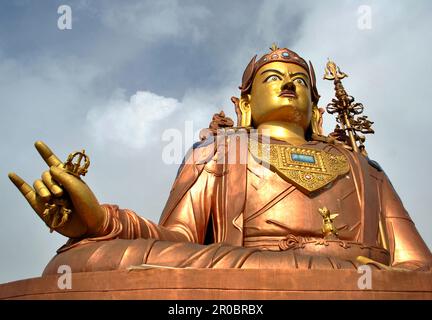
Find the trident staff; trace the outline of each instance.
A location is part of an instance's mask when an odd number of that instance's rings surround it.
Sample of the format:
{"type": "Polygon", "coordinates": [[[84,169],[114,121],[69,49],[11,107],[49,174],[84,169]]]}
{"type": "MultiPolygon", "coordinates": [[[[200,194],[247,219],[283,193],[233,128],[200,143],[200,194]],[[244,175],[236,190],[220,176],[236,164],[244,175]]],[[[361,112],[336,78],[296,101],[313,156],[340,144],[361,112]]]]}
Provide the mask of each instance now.
{"type": "Polygon", "coordinates": [[[332,99],[332,102],[328,104],[326,109],[329,114],[337,114],[336,118],[337,124],[334,130],[330,135],[350,146],[354,152],[360,152],[366,156],[368,156],[364,146],[365,138],[363,135],[359,135],[358,132],[365,134],[374,133],[374,131],[371,127],[373,122],[367,119],[367,116],[360,116],[363,112],[364,108],[361,103],[354,103],[354,97],[348,95],[343,86],[341,80],[348,76],[346,73],[342,72],[338,66],[332,61],[329,60],[326,65],[325,72],[323,79],[329,80],[333,80],[335,88],[335,93],[336,99],[332,99]]]}

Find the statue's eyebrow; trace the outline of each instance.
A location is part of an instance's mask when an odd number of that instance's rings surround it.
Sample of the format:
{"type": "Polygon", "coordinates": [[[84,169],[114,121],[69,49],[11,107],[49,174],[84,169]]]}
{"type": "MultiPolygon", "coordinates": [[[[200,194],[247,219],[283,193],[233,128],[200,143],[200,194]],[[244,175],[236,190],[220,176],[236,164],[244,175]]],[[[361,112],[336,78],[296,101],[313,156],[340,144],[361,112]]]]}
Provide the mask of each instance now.
{"type": "Polygon", "coordinates": [[[295,77],[293,76],[301,75],[305,77],[307,78],[305,79],[309,79],[309,78],[305,73],[301,72],[297,72],[292,74],[290,72],[290,77],[295,77]]]}
{"type": "Polygon", "coordinates": [[[264,70],[261,74],[262,75],[265,73],[269,72],[273,72],[278,74],[282,76],[285,74],[280,71],[275,69],[266,69],[268,70],[264,70]]]}

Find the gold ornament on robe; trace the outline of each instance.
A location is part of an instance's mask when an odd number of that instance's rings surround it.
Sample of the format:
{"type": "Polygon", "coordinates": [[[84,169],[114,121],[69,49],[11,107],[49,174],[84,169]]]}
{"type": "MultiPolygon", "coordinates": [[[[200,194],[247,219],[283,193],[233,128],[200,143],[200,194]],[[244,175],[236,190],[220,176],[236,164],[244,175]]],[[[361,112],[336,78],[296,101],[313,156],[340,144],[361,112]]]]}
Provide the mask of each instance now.
{"type": "Polygon", "coordinates": [[[257,160],[269,165],[271,169],[277,173],[288,182],[294,185],[307,195],[322,188],[335,180],[340,176],[348,173],[350,169],[348,159],[343,155],[335,155],[322,150],[318,150],[301,147],[278,144],[264,144],[257,141],[249,142],[249,149],[251,153],[257,160]]]}

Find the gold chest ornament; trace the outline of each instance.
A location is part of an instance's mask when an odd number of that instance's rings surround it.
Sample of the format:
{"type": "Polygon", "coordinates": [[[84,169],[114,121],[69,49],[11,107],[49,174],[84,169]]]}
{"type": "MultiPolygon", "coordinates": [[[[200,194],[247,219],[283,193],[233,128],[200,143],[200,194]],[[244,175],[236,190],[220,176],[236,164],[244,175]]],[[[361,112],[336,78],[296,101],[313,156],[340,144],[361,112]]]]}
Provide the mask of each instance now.
{"type": "Polygon", "coordinates": [[[265,144],[254,140],[249,141],[249,148],[251,155],[264,165],[269,165],[270,169],[277,173],[288,182],[294,185],[304,193],[309,194],[322,188],[335,180],[340,176],[348,173],[350,168],[348,160],[344,155],[335,155],[325,151],[287,145],[277,144],[265,144]]]}

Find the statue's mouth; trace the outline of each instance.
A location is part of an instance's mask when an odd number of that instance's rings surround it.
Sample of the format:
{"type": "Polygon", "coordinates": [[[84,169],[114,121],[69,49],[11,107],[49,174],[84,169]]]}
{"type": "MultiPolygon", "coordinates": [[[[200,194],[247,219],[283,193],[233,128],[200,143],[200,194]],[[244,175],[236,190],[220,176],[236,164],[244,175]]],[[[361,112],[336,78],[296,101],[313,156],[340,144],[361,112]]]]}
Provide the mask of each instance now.
{"type": "Polygon", "coordinates": [[[281,92],[279,96],[281,97],[296,98],[297,98],[297,96],[295,92],[291,90],[285,90],[281,92]]]}

